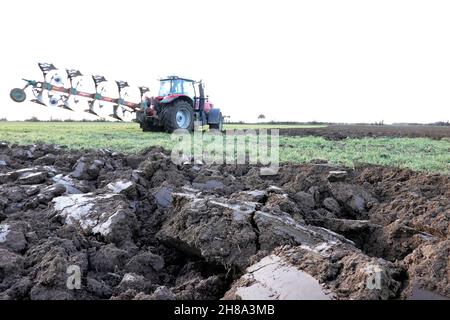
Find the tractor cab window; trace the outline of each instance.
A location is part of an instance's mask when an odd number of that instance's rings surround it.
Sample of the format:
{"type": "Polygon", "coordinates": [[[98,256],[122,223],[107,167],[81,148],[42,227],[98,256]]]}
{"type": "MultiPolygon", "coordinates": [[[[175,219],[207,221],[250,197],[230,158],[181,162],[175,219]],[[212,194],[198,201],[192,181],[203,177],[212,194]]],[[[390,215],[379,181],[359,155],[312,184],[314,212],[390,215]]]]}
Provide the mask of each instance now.
{"type": "Polygon", "coordinates": [[[183,90],[184,94],[188,96],[193,97],[195,96],[194,83],[190,81],[184,81],[183,86],[183,90]]]}
{"type": "Polygon", "coordinates": [[[171,94],[183,94],[183,85],[182,80],[162,80],[160,83],[160,87],[159,96],[165,96],[171,94]]]}
{"type": "Polygon", "coordinates": [[[171,93],[171,81],[169,80],[164,80],[166,81],[161,81],[160,84],[159,96],[165,96],[171,93]]]}
{"type": "Polygon", "coordinates": [[[182,80],[172,80],[171,82],[172,86],[171,91],[172,94],[183,94],[183,85],[182,80]]]}
{"type": "Polygon", "coordinates": [[[170,80],[162,80],[160,83],[160,87],[159,96],[165,96],[171,94],[184,94],[188,96],[194,97],[195,93],[194,89],[193,82],[180,79],[174,79],[170,80]]]}

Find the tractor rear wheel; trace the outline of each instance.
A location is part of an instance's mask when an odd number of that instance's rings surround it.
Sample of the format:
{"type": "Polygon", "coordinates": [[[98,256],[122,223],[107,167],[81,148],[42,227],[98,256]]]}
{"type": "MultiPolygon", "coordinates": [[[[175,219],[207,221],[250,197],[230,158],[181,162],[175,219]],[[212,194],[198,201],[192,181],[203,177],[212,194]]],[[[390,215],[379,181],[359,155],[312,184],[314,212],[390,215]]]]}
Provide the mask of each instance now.
{"type": "Polygon", "coordinates": [[[193,109],[190,103],[184,100],[180,100],[171,105],[166,106],[164,112],[163,117],[163,124],[166,131],[170,133],[178,129],[184,129],[189,131],[193,131],[194,118],[194,114],[193,109]]]}

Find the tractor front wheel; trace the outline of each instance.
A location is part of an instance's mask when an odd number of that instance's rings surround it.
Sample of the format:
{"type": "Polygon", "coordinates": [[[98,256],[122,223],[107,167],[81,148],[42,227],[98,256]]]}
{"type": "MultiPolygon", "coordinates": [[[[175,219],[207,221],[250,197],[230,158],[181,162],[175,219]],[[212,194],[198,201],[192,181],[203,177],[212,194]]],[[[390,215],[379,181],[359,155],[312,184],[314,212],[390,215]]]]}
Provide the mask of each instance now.
{"type": "Polygon", "coordinates": [[[209,124],[209,129],[212,130],[210,129],[216,130],[223,131],[223,117],[221,113],[220,112],[219,123],[215,124],[209,124]]]}
{"type": "Polygon", "coordinates": [[[183,100],[178,100],[173,105],[169,105],[165,107],[163,118],[163,122],[165,130],[170,133],[178,129],[184,129],[189,131],[193,131],[194,123],[194,114],[193,109],[190,103],[183,100]]]}

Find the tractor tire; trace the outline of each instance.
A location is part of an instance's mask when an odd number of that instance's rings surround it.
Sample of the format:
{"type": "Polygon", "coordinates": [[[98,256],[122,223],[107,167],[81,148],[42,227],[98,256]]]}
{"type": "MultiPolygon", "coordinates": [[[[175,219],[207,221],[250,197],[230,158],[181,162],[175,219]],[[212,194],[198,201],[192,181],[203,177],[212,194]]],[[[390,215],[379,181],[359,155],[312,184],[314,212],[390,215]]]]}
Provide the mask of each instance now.
{"type": "Polygon", "coordinates": [[[139,111],[136,115],[136,119],[135,121],[139,123],[140,128],[145,132],[153,132],[162,131],[163,129],[154,119],[148,118],[144,112],[139,111]]]}
{"type": "Polygon", "coordinates": [[[192,133],[194,126],[194,114],[193,109],[190,103],[184,100],[178,100],[174,104],[165,106],[161,116],[163,125],[165,130],[170,133],[178,129],[185,129],[192,133]]]}
{"type": "Polygon", "coordinates": [[[220,116],[219,123],[217,124],[209,124],[209,129],[212,130],[219,130],[221,133],[223,130],[223,117],[221,113],[220,112],[220,116]]]}

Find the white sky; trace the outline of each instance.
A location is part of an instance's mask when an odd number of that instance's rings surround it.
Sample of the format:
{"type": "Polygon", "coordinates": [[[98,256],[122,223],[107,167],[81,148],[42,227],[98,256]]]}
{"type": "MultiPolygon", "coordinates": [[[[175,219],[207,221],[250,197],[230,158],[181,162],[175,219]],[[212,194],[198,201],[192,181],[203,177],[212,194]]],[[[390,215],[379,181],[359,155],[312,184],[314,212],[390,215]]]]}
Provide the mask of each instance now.
{"type": "Polygon", "coordinates": [[[450,120],[450,2],[429,0],[316,1],[213,1],[209,0],[169,1],[128,0],[124,1],[69,1],[45,0],[35,1],[0,1],[1,58],[0,65],[0,118],[23,119],[35,116],[42,118],[89,118],[88,114],[43,107],[27,102],[18,105],[9,99],[9,89],[22,85],[21,78],[41,79],[36,61],[51,62],[60,68],[78,68],[85,74],[101,74],[112,80],[126,80],[132,85],[147,85],[155,94],[158,86],[157,78],[173,74],[204,80],[210,99],[234,120],[255,121],[260,113],[266,114],[266,120],[354,122],[429,122],[450,120]]]}

